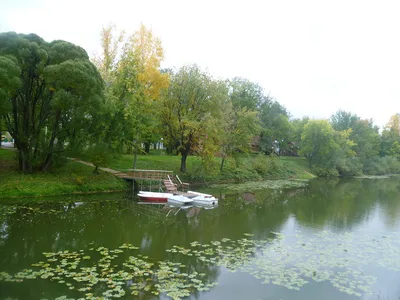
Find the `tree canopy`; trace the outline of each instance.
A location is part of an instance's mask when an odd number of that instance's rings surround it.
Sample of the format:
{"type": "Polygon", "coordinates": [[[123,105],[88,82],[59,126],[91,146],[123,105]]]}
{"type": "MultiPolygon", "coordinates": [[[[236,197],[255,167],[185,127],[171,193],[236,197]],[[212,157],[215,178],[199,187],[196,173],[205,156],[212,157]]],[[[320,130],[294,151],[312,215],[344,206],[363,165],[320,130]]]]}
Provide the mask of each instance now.
{"type": "Polygon", "coordinates": [[[87,53],[80,47],[65,41],[55,41],[48,43],[38,36],[33,34],[26,35],[9,32],[0,34],[0,78],[1,82],[0,97],[3,117],[19,151],[19,166],[22,171],[31,172],[36,168],[46,171],[52,164],[55,154],[63,151],[67,143],[73,143],[74,135],[88,128],[103,100],[103,81],[95,66],[90,62],[87,53]]]}

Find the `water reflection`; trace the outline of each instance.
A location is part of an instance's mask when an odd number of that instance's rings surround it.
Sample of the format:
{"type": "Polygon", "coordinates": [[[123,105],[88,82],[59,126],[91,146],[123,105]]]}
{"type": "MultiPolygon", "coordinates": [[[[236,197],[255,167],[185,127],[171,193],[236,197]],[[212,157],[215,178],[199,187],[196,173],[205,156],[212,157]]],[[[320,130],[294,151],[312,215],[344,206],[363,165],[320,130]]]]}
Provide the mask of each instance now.
{"type": "MultiPolygon", "coordinates": [[[[255,240],[271,239],[271,231],[290,233],[300,229],[311,236],[325,229],[337,233],[368,231],[396,231],[400,229],[400,183],[397,178],[382,180],[370,180],[353,179],[343,180],[313,180],[307,188],[283,191],[275,190],[262,190],[244,193],[229,193],[229,191],[203,190],[215,195],[220,199],[219,206],[211,210],[193,206],[185,207],[172,207],[165,205],[146,205],[138,204],[120,194],[82,197],[69,197],[53,201],[49,200],[39,203],[22,202],[16,205],[11,202],[0,205],[0,271],[17,272],[43,259],[42,253],[68,249],[77,251],[94,246],[101,246],[115,248],[124,243],[129,243],[139,246],[141,253],[155,260],[169,260],[173,258],[172,254],[165,251],[176,245],[187,247],[194,241],[204,244],[225,238],[236,240],[243,238],[243,233],[252,233],[255,240]]],[[[264,297],[266,290],[271,291],[271,298],[293,299],[294,293],[284,288],[270,285],[266,288],[257,281],[244,276],[233,275],[218,267],[185,256],[180,258],[189,270],[205,273],[209,282],[219,281],[224,283],[210,292],[196,294],[200,297],[222,298],[229,297],[239,299],[240,292],[232,293],[243,282],[248,282],[254,291],[249,295],[249,299],[264,297]]],[[[54,298],[68,292],[55,283],[38,280],[32,280],[20,284],[0,282],[0,298],[12,297],[23,299],[37,298],[44,295],[49,298],[54,298]]],[[[332,299],[358,299],[339,292],[327,283],[304,286],[296,295],[296,299],[309,299],[323,293],[329,294],[323,298],[332,299]]],[[[399,290],[398,286],[381,283],[400,278],[398,272],[376,273],[387,274],[384,280],[379,279],[374,291],[384,291],[387,299],[394,299],[399,290]]]]}

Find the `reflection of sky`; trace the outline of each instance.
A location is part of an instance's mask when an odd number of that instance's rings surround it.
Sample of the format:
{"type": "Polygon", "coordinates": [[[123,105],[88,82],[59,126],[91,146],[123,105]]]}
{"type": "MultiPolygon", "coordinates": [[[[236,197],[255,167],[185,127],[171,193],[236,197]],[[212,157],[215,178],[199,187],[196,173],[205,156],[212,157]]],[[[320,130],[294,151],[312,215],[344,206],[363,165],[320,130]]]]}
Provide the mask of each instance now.
{"type": "MultiPolygon", "coordinates": [[[[286,244],[290,244],[293,239],[289,237],[300,233],[304,237],[311,237],[323,230],[340,233],[351,232],[354,237],[369,235],[374,236],[387,233],[397,233],[400,229],[400,220],[388,223],[388,209],[377,203],[368,212],[364,214],[362,221],[351,226],[351,231],[333,227],[332,222],[326,225],[322,228],[314,227],[311,225],[303,225],[297,221],[295,215],[291,214],[280,228],[280,232],[284,234],[287,238],[286,244]]],[[[400,272],[390,270],[377,266],[367,266],[365,269],[366,273],[372,274],[377,278],[377,282],[372,286],[373,295],[365,295],[360,299],[370,300],[383,299],[398,299],[400,292],[400,272]]],[[[317,283],[312,281],[305,285],[301,290],[301,295],[311,286],[313,290],[312,295],[316,297],[316,290],[321,283],[317,283]]],[[[348,294],[341,293],[340,299],[344,299],[348,297],[352,299],[348,294]]],[[[327,290],[323,290],[324,294],[324,299],[330,299],[327,294],[327,290]]],[[[306,299],[297,295],[297,299],[306,299]]],[[[400,259],[400,249],[396,249],[399,253],[399,261],[400,259]]],[[[287,300],[292,298],[283,298],[287,300]]],[[[324,284],[330,285],[328,282],[324,284]]],[[[358,250],[363,252],[363,249],[358,250]]]]}

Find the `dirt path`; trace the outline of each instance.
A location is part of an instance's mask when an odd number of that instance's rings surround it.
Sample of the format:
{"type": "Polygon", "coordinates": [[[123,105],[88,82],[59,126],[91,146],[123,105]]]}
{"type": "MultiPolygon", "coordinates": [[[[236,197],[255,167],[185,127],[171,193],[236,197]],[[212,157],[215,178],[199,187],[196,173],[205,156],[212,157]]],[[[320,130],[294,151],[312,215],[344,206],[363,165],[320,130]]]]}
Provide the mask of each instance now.
{"type": "MultiPolygon", "coordinates": [[[[95,167],[92,163],[87,162],[74,158],[66,158],[68,159],[88,166],[95,167]]],[[[118,171],[108,168],[99,167],[100,170],[110,173],[115,175],[120,173],[122,172],[118,171]]]]}

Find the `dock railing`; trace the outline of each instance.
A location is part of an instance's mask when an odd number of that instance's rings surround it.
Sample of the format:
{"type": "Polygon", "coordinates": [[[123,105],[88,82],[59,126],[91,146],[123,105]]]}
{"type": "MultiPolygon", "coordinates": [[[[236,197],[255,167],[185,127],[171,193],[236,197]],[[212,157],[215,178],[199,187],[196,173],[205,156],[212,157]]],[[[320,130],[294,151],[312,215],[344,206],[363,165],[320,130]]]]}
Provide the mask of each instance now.
{"type": "Polygon", "coordinates": [[[173,175],[173,171],[161,170],[154,170],[134,169],[125,169],[120,171],[122,172],[116,176],[127,179],[142,180],[157,180],[161,181],[165,179],[168,179],[168,175],[172,176],[173,175]]]}

